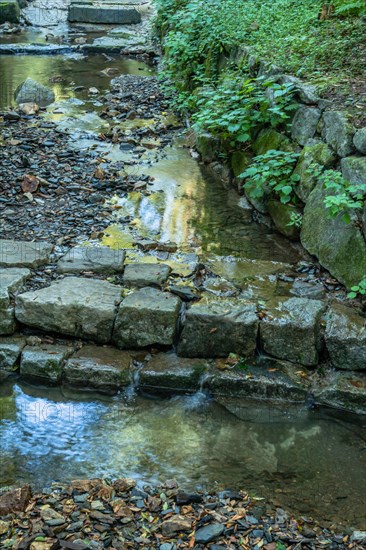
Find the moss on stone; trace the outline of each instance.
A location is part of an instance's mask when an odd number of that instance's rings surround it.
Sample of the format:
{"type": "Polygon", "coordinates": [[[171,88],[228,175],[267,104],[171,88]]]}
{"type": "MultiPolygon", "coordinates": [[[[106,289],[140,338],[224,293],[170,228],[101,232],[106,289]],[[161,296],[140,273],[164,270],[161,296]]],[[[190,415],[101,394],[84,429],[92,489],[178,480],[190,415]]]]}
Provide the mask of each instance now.
{"type": "Polygon", "coordinates": [[[231,159],[231,167],[233,171],[234,176],[236,177],[240,176],[249,165],[251,159],[247,152],[239,151],[235,151],[232,156],[231,159]]]}
{"type": "Polygon", "coordinates": [[[298,240],[300,232],[299,228],[293,225],[288,225],[291,221],[291,215],[295,213],[299,213],[299,210],[294,206],[290,204],[283,204],[279,201],[275,200],[270,200],[267,205],[268,211],[274,223],[276,228],[280,233],[293,240],[298,240]]]}
{"type": "Polygon", "coordinates": [[[20,15],[20,9],[17,0],[8,0],[4,1],[0,0],[0,24],[7,22],[14,23],[18,23],[20,15]]]}
{"type": "Polygon", "coordinates": [[[265,129],[260,132],[257,138],[253,144],[253,149],[256,155],[261,155],[265,153],[270,150],[293,151],[295,147],[286,136],[272,129],[265,129]]]}
{"type": "Polygon", "coordinates": [[[301,153],[297,164],[294,173],[300,177],[299,183],[296,187],[296,193],[301,200],[305,202],[317,183],[317,179],[316,172],[320,166],[328,169],[335,161],[335,156],[329,147],[324,143],[318,143],[310,146],[305,146],[301,153]]]}

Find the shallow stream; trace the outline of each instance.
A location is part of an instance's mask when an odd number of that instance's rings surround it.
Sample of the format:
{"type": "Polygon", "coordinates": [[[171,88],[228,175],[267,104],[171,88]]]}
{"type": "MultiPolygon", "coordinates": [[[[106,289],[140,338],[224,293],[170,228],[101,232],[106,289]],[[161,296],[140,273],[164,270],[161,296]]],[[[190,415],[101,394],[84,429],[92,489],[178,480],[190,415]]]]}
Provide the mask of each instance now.
{"type": "MultiPolygon", "coordinates": [[[[167,399],[149,399],[136,395],[121,395],[111,398],[8,383],[0,387],[0,447],[2,451],[0,470],[1,486],[14,485],[27,481],[38,487],[82,477],[105,476],[109,477],[132,476],[143,482],[153,482],[174,477],[186,488],[212,489],[241,488],[276,505],[338,525],[366,529],[366,423],[302,409],[273,409],[264,403],[246,402],[242,420],[203,394],[167,399]]],[[[111,220],[110,239],[103,242],[112,246],[122,238],[117,217],[129,216],[135,220],[136,231],[144,237],[177,242],[180,251],[197,253],[207,261],[230,255],[234,280],[241,259],[257,261],[294,263],[302,258],[301,251],[268,228],[245,219],[239,196],[225,189],[179,145],[167,147],[162,158],[149,151],[141,162],[127,168],[149,174],[155,178],[148,194],[136,192],[110,198],[118,212],[111,220]]],[[[90,56],[86,59],[69,56],[0,56],[0,109],[13,105],[14,89],[29,76],[54,89],[57,101],[44,116],[70,128],[72,140],[79,134],[78,147],[92,147],[96,132],[101,131],[105,123],[99,116],[101,105],[88,94],[88,87],[97,87],[101,93],[109,89],[111,78],[100,73],[108,67],[115,67],[122,74],[150,75],[151,68],[135,60],[118,59],[108,60],[102,56],[90,56]],[[80,85],[84,90],[74,91],[80,85]]],[[[101,152],[110,162],[124,162],[124,152],[100,143],[101,152]]]]}

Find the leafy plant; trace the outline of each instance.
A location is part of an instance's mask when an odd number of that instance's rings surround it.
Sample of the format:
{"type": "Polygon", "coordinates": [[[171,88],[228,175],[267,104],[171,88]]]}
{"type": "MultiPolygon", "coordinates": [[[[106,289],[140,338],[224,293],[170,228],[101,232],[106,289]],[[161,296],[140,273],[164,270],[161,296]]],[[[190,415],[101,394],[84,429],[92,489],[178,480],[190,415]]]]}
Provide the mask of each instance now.
{"type": "Polygon", "coordinates": [[[296,197],[293,192],[293,188],[300,179],[298,175],[293,173],[295,165],[299,156],[297,153],[271,150],[264,154],[254,157],[253,162],[240,176],[245,179],[244,187],[252,198],[258,199],[268,195],[273,194],[278,197],[283,204],[291,202],[296,202],[296,197]]]}
{"type": "Polygon", "coordinates": [[[353,299],[357,297],[358,295],[362,296],[366,295],[366,277],[365,277],[356,285],[351,287],[351,291],[347,294],[348,298],[353,299]]]}
{"type": "Polygon", "coordinates": [[[360,209],[363,207],[366,194],[366,186],[361,184],[352,184],[346,181],[340,172],[333,170],[327,170],[320,175],[319,180],[322,184],[324,189],[329,190],[331,193],[325,197],[324,202],[332,219],[342,213],[342,220],[349,224],[351,220],[351,212],[360,209]]]}
{"type": "Polygon", "coordinates": [[[244,79],[238,76],[229,74],[218,86],[204,89],[200,92],[196,103],[197,111],[193,116],[194,125],[197,130],[205,130],[225,140],[229,138],[231,146],[238,142],[244,143],[250,141],[252,130],[260,125],[265,124],[275,127],[281,124],[290,118],[289,113],[295,108],[292,98],[293,85],[280,85],[276,83],[259,79],[244,79]]]}
{"type": "Polygon", "coordinates": [[[346,0],[338,0],[336,3],[336,14],[339,15],[348,15],[346,16],[355,15],[360,16],[366,14],[366,4],[365,0],[356,0],[352,1],[346,0]]]}
{"type": "Polygon", "coordinates": [[[290,220],[287,225],[289,226],[293,226],[297,228],[301,228],[303,220],[303,216],[301,213],[297,212],[291,212],[290,216],[290,220]]]}

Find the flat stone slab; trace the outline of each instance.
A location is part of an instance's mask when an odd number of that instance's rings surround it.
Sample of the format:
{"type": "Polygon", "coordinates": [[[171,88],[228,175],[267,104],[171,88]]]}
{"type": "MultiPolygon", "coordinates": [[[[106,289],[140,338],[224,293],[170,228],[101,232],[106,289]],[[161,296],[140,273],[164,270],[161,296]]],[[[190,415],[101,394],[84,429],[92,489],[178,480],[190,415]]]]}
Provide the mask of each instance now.
{"type": "Polygon", "coordinates": [[[55,384],[60,381],[62,373],[62,368],[66,359],[72,354],[74,348],[70,346],[60,345],[45,344],[40,346],[26,346],[22,352],[20,366],[20,373],[22,377],[29,379],[35,379],[42,382],[43,381],[48,383],[55,384]]]}
{"type": "Polygon", "coordinates": [[[244,369],[237,368],[222,370],[218,368],[213,369],[204,386],[216,396],[229,396],[233,397],[242,396],[289,401],[304,402],[308,390],[306,384],[301,382],[298,377],[293,376],[285,369],[277,368],[273,372],[260,366],[249,366],[244,369]]]}
{"type": "Polygon", "coordinates": [[[75,247],[68,251],[57,263],[57,271],[64,273],[80,273],[86,271],[97,273],[122,273],[124,269],[125,252],[122,250],[113,250],[108,247],[88,247],[75,247]]]}
{"type": "Polygon", "coordinates": [[[153,288],[144,288],[129,295],[124,299],[120,307],[116,320],[113,333],[113,339],[119,348],[129,348],[134,349],[157,344],[168,346],[172,346],[174,342],[177,332],[177,326],[181,303],[180,299],[176,296],[153,288]]]}
{"type": "Polygon", "coordinates": [[[104,24],[123,24],[121,25],[137,24],[141,22],[141,13],[132,5],[127,5],[99,2],[95,2],[90,4],[79,2],[70,5],[68,19],[71,22],[93,23],[104,24]]]}
{"type": "Polygon", "coordinates": [[[69,386],[83,388],[91,388],[103,391],[115,391],[124,386],[129,384],[131,380],[130,368],[134,357],[126,351],[122,351],[112,347],[107,346],[101,347],[90,345],[86,345],[67,361],[64,370],[64,383],[69,386]]]}
{"type": "Polygon", "coordinates": [[[23,268],[0,268],[0,334],[3,335],[13,334],[16,329],[16,323],[13,304],[11,304],[10,293],[14,293],[20,290],[26,280],[30,275],[30,270],[23,268]]]}
{"type": "Polygon", "coordinates": [[[334,371],[329,373],[315,384],[312,391],[313,391],[316,402],[322,405],[327,405],[337,409],[344,409],[359,414],[366,414],[366,373],[354,373],[343,371],[334,371]]]}
{"type": "Polygon", "coordinates": [[[149,286],[154,286],[161,287],[166,282],[171,271],[171,269],[168,265],[162,264],[138,263],[134,263],[132,264],[128,264],[125,268],[123,280],[125,286],[130,287],[136,287],[141,288],[149,286]]]}
{"type": "Polygon", "coordinates": [[[111,339],[113,325],[116,314],[116,310],[121,296],[121,288],[105,281],[74,277],[67,277],[46,288],[21,294],[16,297],[15,315],[18,320],[26,325],[42,329],[49,332],[54,332],[79,337],[90,338],[98,342],[105,343],[111,339]]]}
{"type": "Polygon", "coordinates": [[[1,239],[0,242],[0,266],[5,267],[17,267],[36,268],[49,262],[50,255],[54,246],[43,241],[36,242],[5,240],[1,239]]]}
{"type": "Polygon", "coordinates": [[[322,345],[321,338],[321,320],[326,308],[326,303],[319,300],[315,300],[303,298],[291,298],[286,301],[278,301],[266,310],[266,315],[262,320],[260,326],[260,342],[265,352],[275,357],[307,366],[316,365],[318,362],[318,355],[322,345]]]}
{"type": "Polygon", "coordinates": [[[352,370],[366,370],[366,329],[365,325],[366,321],[365,317],[358,314],[355,310],[340,303],[334,303],[328,311],[325,335],[326,346],[328,350],[333,366],[339,369],[352,370]]]}
{"type": "Polygon", "coordinates": [[[175,353],[157,353],[139,372],[139,387],[145,390],[163,392],[195,391],[199,389],[200,382],[209,365],[208,361],[201,359],[191,359],[178,357],[175,353]]]}
{"type": "Polygon", "coordinates": [[[10,337],[0,337],[0,371],[12,372],[16,367],[22,351],[26,344],[26,338],[19,336],[14,336],[10,337]]]}
{"type": "Polygon", "coordinates": [[[205,299],[192,305],[187,311],[183,329],[178,347],[178,355],[185,357],[227,357],[231,352],[243,356],[253,355],[256,347],[259,320],[256,314],[256,305],[242,300],[225,298],[226,299],[205,299]]]}

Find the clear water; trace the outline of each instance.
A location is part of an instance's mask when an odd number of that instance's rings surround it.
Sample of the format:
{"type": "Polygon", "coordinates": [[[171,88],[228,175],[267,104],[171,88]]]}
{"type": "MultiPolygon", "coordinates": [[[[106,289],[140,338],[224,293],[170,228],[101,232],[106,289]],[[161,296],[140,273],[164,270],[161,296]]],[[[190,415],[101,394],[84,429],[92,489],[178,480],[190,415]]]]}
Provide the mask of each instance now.
{"type": "Polygon", "coordinates": [[[106,476],[110,477],[131,476],[143,482],[154,482],[175,477],[184,487],[204,489],[240,488],[297,512],[314,516],[325,522],[362,528],[366,528],[366,420],[355,424],[323,413],[290,408],[284,404],[278,408],[254,401],[240,403],[241,420],[201,393],[158,400],[120,395],[113,398],[25,386],[7,384],[0,388],[0,441],[2,456],[0,469],[2,486],[29,481],[37,487],[47,486],[54,481],[65,481],[82,477],[106,476]]]}
{"type": "Polygon", "coordinates": [[[95,87],[102,92],[109,89],[111,78],[100,73],[107,68],[117,68],[120,74],[132,74],[144,76],[151,75],[153,71],[145,64],[134,59],[118,58],[107,60],[104,56],[95,55],[83,58],[78,54],[47,56],[33,55],[0,55],[0,109],[4,109],[9,106],[14,105],[14,91],[25,79],[29,77],[53,89],[57,102],[62,100],[75,98],[86,101],[85,110],[93,108],[95,101],[88,96],[89,87],[95,87]],[[84,86],[85,90],[74,92],[75,86],[84,86]],[[57,77],[61,77],[62,81],[55,81],[57,77]]]}

